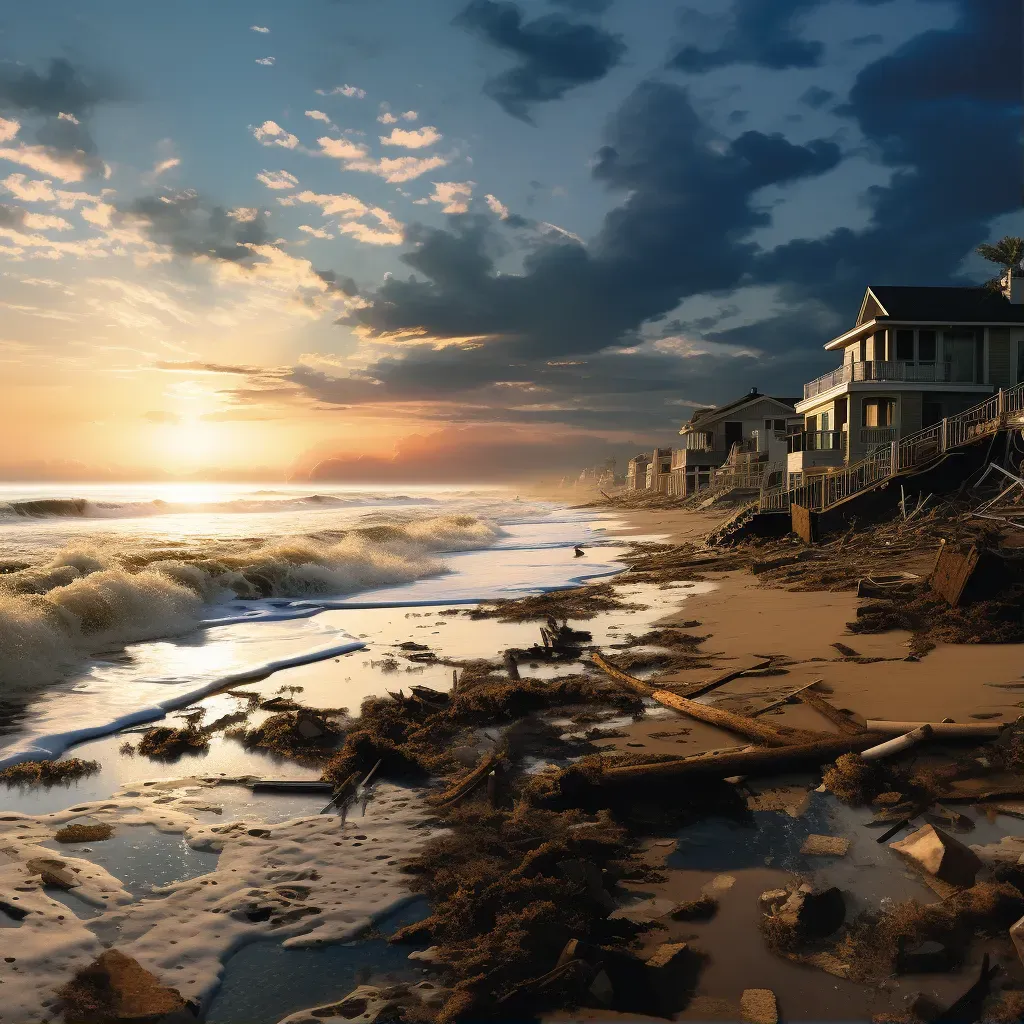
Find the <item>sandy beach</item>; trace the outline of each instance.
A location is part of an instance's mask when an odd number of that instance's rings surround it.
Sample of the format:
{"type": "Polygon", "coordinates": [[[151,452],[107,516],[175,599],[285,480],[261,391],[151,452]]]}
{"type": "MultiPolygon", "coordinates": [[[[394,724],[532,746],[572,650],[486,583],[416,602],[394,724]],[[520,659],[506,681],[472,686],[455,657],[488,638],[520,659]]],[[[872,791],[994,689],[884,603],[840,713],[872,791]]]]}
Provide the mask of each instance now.
{"type": "MultiPolygon", "coordinates": [[[[839,557],[828,547],[810,554],[794,539],[710,549],[702,541],[732,510],[595,509],[606,543],[629,545],[627,572],[582,587],[497,603],[321,612],[369,646],[205,697],[168,718],[173,752],[156,762],[142,752],[152,728],[144,725],[74,747],[69,755],[98,765],[64,787],[8,786],[0,830],[9,850],[0,899],[33,910],[3,984],[20,1021],[43,1021],[60,985],[64,1003],[92,999],[81,968],[114,947],[145,973],[154,998],[177,999],[211,1024],[316,1020],[335,1013],[353,1019],[466,1020],[544,1015],[550,1020],[750,1020],[750,991],[770,992],[784,1020],[869,1020],[900,1013],[919,992],[941,1008],[969,989],[984,953],[1001,958],[1002,981],[984,996],[993,1005],[1024,983],[1002,919],[1024,913],[1024,901],[1002,854],[1024,830],[1011,799],[945,810],[940,793],[968,784],[1024,791],[1015,760],[990,753],[993,734],[1018,718],[1021,644],[924,642],[919,630],[852,631],[865,604],[848,577],[839,590],[822,586],[839,557]],[[917,919],[942,903],[932,880],[878,840],[871,816],[882,826],[908,821],[893,842],[934,821],[981,853],[979,883],[944,892],[945,906],[996,885],[1001,906],[990,916],[992,939],[954,938],[969,911],[954,911],[942,939],[957,956],[942,972],[879,968],[859,946],[864,928],[917,906],[909,936],[923,942],[932,932],[917,919]],[[681,759],[771,750],[735,732],[749,722],[783,744],[855,732],[872,719],[993,725],[987,739],[935,742],[882,766],[861,799],[845,800],[820,788],[827,756],[793,768],[672,776],[681,759]],[[271,970],[282,938],[286,964],[355,939],[349,961],[337,960],[335,984],[282,982],[279,998],[256,1010],[244,997],[246,972],[271,970]],[[797,929],[783,943],[765,927],[800,887],[840,895],[841,917],[824,935],[797,929]],[[699,703],[728,717],[724,729],[650,695],[696,692],[699,703]],[[322,793],[260,795],[251,789],[255,778],[325,783],[322,793]],[[67,825],[109,826],[110,837],[64,844],[54,837],[67,825]],[[144,878],[160,857],[171,857],[164,886],[132,888],[133,869],[144,878]],[[821,708],[786,696],[811,685],[837,721],[824,721],[821,708]],[[813,835],[837,838],[841,852],[807,853],[804,846],[813,835]],[[420,909],[398,930],[385,922],[413,899],[420,909]],[[83,900],[102,909],[95,922],[67,912],[83,900]],[[123,836],[140,852],[134,869],[117,850],[123,836]],[[962,768],[971,751],[989,768],[962,768]],[[912,773],[923,766],[939,773],[928,782],[912,773]],[[629,785],[614,781],[622,770],[638,773],[629,785]],[[64,934],[58,961],[51,942],[64,934]]],[[[889,561],[893,571],[922,571],[929,535],[889,561]]]]}

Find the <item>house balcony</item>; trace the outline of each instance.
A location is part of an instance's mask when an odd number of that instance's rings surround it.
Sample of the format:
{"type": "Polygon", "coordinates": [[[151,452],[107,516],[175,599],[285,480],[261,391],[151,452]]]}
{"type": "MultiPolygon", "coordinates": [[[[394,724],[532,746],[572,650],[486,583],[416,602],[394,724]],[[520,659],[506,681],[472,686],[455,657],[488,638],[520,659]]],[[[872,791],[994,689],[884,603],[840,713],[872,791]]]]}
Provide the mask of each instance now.
{"type": "Polygon", "coordinates": [[[788,435],[786,439],[788,452],[786,466],[788,473],[804,473],[809,470],[835,468],[843,466],[846,456],[846,432],[838,430],[806,431],[788,435]]]}
{"type": "Polygon", "coordinates": [[[949,384],[982,386],[974,378],[973,374],[950,363],[933,361],[871,360],[848,363],[804,385],[803,402],[815,398],[843,385],[862,382],[928,384],[949,384]]]}
{"type": "Polygon", "coordinates": [[[682,441],[679,448],[689,451],[710,451],[714,450],[714,436],[712,432],[695,431],[682,434],[682,441]]]}
{"type": "Polygon", "coordinates": [[[712,447],[700,447],[677,448],[673,450],[671,468],[675,470],[684,470],[696,467],[704,468],[720,466],[726,460],[728,453],[722,450],[717,451],[712,447]]]}

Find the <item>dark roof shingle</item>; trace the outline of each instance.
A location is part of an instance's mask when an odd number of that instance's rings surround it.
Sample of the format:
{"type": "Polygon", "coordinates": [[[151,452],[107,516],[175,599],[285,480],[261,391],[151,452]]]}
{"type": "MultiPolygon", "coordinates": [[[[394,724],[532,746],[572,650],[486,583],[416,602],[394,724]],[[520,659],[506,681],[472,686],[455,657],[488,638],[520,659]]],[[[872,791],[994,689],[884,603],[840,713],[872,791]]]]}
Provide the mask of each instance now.
{"type": "Polygon", "coordinates": [[[980,324],[1001,322],[1024,323],[1024,304],[1011,303],[998,293],[986,288],[938,287],[870,286],[870,290],[876,296],[891,320],[980,324]]]}

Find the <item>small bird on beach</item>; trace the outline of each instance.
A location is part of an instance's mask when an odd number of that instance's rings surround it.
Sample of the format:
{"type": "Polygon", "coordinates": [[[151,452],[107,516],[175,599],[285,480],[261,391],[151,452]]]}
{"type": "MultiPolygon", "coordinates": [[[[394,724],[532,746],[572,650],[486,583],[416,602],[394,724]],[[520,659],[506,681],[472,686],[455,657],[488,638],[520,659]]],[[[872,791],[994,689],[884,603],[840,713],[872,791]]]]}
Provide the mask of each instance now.
{"type": "Polygon", "coordinates": [[[576,545],[574,549],[575,557],[582,557],[586,554],[583,550],[581,545],[576,545]]]}

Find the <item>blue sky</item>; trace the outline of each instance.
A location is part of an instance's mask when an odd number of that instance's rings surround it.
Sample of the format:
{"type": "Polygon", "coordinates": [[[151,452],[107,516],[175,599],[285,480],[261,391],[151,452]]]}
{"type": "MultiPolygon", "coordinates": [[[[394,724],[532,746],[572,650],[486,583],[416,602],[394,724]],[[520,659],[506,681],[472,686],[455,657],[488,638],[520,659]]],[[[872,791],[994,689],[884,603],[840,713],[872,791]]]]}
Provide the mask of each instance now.
{"type": "Polygon", "coordinates": [[[1020,5],[1011,0],[703,0],[682,5],[655,0],[312,0],[157,5],[99,0],[10,7],[0,17],[0,353],[5,372],[2,428],[30,438],[1,468],[10,476],[304,472],[326,455],[354,478],[399,478],[412,462],[494,469],[496,444],[514,472],[577,462],[640,444],[667,443],[692,405],[726,401],[752,386],[787,394],[831,365],[822,343],[849,326],[866,284],[965,284],[991,276],[972,248],[1007,231],[1020,231],[1020,5]]]}

